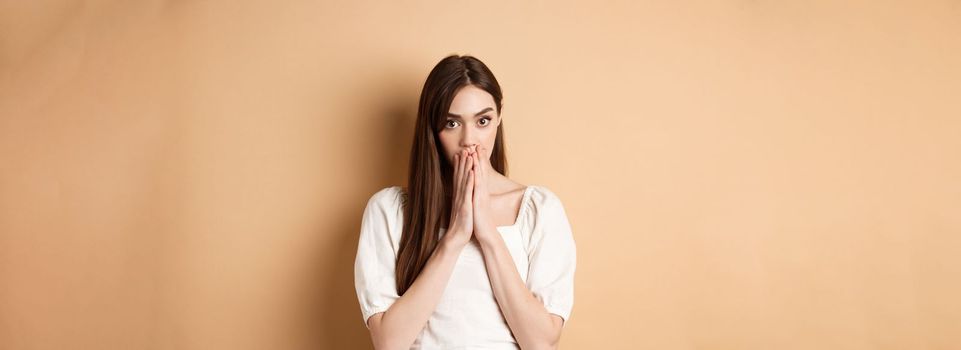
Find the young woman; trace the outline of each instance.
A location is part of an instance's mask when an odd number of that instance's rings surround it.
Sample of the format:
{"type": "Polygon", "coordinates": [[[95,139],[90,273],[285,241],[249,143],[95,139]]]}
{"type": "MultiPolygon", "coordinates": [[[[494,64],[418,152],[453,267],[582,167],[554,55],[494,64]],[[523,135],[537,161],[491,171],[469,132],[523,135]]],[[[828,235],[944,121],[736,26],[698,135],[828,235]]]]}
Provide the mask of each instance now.
{"type": "Polygon", "coordinates": [[[355,288],[364,319],[376,349],[449,349],[454,348],[515,349],[554,349],[573,307],[576,252],[572,233],[563,205],[555,194],[543,186],[519,184],[507,177],[500,87],[491,71],[475,57],[452,55],[441,60],[428,75],[421,95],[411,152],[408,187],[390,186],[371,195],[363,215],[355,268],[355,288]]]}

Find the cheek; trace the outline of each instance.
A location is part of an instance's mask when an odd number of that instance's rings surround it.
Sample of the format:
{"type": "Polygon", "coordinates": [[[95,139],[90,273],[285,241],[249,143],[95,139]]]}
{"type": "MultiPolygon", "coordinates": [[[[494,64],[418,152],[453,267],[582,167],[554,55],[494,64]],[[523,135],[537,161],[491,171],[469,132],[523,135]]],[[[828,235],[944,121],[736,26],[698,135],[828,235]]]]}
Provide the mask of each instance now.
{"type": "Polygon", "coordinates": [[[485,157],[490,160],[490,154],[493,150],[496,139],[496,130],[490,133],[489,137],[485,138],[485,139],[483,143],[486,149],[487,156],[485,157]]]}
{"type": "Polygon", "coordinates": [[[483,143],[486,145],[491,145],[493,144],[495,140],[497,135],[497,131],[496,127],[490,127],[486,128],[481,132],[483,136],[483,143]]]}
{"type": "Polygon", "coordinates": [[[442,132],[438,134],[438,141],[441,143],[441,147],[445,153],[444,155],[448,161],[452,161],[453,155],[457,147],[456,142],[451,136],[446,133],[442,132]]]}

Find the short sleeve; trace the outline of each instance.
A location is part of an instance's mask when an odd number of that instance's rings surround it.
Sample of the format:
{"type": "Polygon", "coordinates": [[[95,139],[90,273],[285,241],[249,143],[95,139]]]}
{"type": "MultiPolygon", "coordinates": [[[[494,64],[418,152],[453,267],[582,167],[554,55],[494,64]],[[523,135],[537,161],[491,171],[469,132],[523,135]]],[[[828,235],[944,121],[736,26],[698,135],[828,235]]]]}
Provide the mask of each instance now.
{"type": "Polygon", "coordinates": [[[527,285],[536,298],[542,302],[548,311],[563,318],[565,326],[573,308],[574,296],[574,277],[576,265],[576,248],[570,224],[563,206],[559,199],[552,193],[546,191],[547,195],[537,212],[535,228],[531,238],[530,262],[528,272],[527,285]]]}
{"type": "Polygon", "coordinates": [[[397,210],[396,195],[391,187],[375,193],[368,202],[362,216],[358,247],[354,267],[354,277],[355,287],[365,326],[369,327],[367,321],[374,314],[385,311],[399,298],[395,283],[395,259],[396,255],[391,230],[396,217],[397,210]]]}

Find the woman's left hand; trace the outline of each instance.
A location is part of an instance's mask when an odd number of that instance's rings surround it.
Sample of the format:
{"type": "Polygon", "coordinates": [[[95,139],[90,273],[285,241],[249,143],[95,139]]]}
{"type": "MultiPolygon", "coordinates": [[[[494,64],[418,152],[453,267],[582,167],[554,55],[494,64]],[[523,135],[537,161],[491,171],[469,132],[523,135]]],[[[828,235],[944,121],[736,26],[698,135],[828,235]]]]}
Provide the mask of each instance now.
{"type": "Polygon", "coordinates": [[[489,154],[488,150],[482,146],[476,146],[473,166],[474,172],[473,207],[473,220],[474,236],[478,241],[482,243],[498,234],[496,227],[493,223],[490,195],[488,188],[488,174],[490,165],[489,154]]]}

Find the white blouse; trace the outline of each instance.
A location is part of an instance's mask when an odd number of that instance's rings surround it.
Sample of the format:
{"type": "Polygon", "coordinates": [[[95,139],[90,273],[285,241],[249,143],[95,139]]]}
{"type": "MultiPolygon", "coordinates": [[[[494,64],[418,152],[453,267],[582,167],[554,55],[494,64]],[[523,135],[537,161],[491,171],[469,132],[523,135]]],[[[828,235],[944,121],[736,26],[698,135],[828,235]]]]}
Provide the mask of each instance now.
{"type": "MultiPolygon", "coordinates": [[[[560,316],[566,325],[573,307],[576,252],[572,231],[562,203],[554,193],[542,186],[529,185],[525,190],[517,219],[513,225],[497,227],[507,246],[520,276],[534,296],[543,303],[547,311],[560,316]]],[[[481,249],[474,239],[461,252],[439,303],[420,334],[410,349],[519,349],[494,297],[481,249]]],[[[363,215],[355,264],[355,287],[365,326],[370,316],[387,310],[399,297],[395,283],[395,264],[403,227],[403,205],[407,195],[400,186],[391,186],[374,193],[369,200],[363,215]]],[[[439,238],[443,236],[445,229],[441,228],[438,233],[439,238]]]]}

